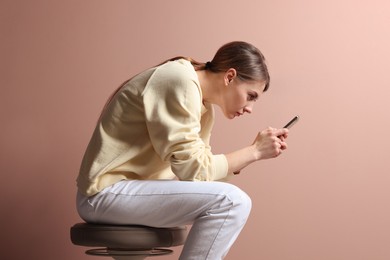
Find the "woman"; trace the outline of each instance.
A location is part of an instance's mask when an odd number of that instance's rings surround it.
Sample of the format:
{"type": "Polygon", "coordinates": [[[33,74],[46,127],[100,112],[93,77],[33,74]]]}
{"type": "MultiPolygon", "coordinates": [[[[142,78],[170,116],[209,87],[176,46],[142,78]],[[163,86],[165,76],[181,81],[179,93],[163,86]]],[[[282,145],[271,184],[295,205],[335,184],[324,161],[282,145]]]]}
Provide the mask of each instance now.
{"type": "Polygon", "coordinates": [[[226,117],[231,119],[252,111],[254,102],[268,89],[270,80],[264,58],[260,51],[250,44],[243,42],[232,42],[220,47],[211,62],[201,63],[188,58],[180,57],[174,58],[137,75],[123,84],[111,97],[104,108],[83,159],[78,179],[77,207],[80,215],[86,222],[120,224],[134,224],[159,227],[168,227],[193,224],[179,259],[222,259],[227,253],[242,229],[250,213],[251,200],[245,193],[235,186],[221,181],[239,173],[244,167],[256,161],[276,157],[287,147],[285,140],[289,130],[269,128],[259,133],[252,144],[232,153],[215,155],[211,151],[209,140],[214,120],[213,104],[219,106],[226,117]]]}

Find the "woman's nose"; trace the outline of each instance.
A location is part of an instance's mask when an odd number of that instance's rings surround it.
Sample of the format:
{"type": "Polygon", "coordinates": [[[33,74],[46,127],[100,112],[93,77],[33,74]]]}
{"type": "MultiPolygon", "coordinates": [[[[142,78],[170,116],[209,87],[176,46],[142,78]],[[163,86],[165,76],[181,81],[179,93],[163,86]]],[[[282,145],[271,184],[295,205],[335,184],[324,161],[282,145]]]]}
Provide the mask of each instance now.
{"type": "Polygon", "coordinates": [[[244,107],[244,112],[249,113],[249,114],[252,113],[252,106],[248,106],[250,105],[244,107]]]}

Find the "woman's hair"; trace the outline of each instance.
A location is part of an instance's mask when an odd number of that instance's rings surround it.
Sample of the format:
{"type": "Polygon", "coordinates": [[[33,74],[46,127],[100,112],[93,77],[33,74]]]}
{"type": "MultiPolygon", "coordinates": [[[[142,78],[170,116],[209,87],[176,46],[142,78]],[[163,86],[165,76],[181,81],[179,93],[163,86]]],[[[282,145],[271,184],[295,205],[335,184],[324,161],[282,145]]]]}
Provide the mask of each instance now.
{"type": "Polygon", "coordinates": [[[196,70],[208,70],[215,73],[224,72],[233,67],[237,72],[237,77],[243,81],[261,81],[265,82],[264,92],[268,90],[270,82],[270,78],[263,54],[254,46],[246,42],[238,41],[234,41],[229,43],[228,43],[219,48],[214,57],[210,62],[202,63],[188,57],[178,56],[171,59],[167,60],[160,64],[161,65],[167,62],[181,59],[185,59],[191,62],[195,69],[196,70]]]}
{"type": "Polygon", "coordinates": [[[268,90],[270,82],[270,78],[263,54],[254,46],[248,43],[240,41],[236,41],[225,44],[221,47],[216,53],[214,57],[207,67],[210,71],[215,72],[222,72],[226,71],[231,68],[234,68],[237,72],[237,77],[244,81],[263,81],[265,84],[264,92],[268,90]]]}
{"type": "MultiPolygon", "coordinates": [[[[270,82],[270,78],[263,54],[254,46],[248,43],[241,41],[235,41],[228,43],[219,48],[212,60],[208,62],[199,62],[189,57],[179,56],[169,59],[156,66],[161,65],[170,61],[181,59],[189,60],[196,70],[208,70],[214,73],[225,72],[231,68],[236,70],[238,78],[243,81],[261,81],[265,82],[264,92],[268,90],[270,82]]],[[[128,81],[132,80],[130,79],[122,83],[111,95],[104,106],[103,112],[113,98],[128,81]]]]}

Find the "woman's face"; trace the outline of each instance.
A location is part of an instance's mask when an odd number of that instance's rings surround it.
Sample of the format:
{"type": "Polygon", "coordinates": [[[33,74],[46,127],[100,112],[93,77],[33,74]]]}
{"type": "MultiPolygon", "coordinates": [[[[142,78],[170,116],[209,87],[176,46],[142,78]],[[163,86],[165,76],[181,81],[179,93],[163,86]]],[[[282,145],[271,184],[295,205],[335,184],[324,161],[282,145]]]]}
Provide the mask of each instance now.
{"type": "Polygon", "coordinates": [[[262,94],[265,87],[265,82],[247,82],[240,80],[236,77],[232,79],[228,79],[228,83],[224,92],[223,93],[221,108],[225,116],[230,119],[243,115],[245,113],[251,113],[255,102],[260,96],[262,94]]]}

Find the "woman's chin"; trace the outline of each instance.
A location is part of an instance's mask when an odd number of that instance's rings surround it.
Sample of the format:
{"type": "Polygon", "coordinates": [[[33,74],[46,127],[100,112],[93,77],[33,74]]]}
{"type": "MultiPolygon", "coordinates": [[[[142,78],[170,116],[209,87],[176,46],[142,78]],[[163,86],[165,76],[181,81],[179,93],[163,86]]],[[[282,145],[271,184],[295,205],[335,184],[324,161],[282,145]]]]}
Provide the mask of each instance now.
{"type": "Polygon", "coordinates": [[[233,113],[229,113],[226,111],[221,110],[221,111],[226,118],[232,120],[230,119],[234,119],[236,116],[237,115],[233,113]]]}
{"type": "Polygon", "coordinates": [[[235,118],[237,116],[233,114],[229,114],[224,116],[228,117],[227,118],[231,120],[235,118]]]}

